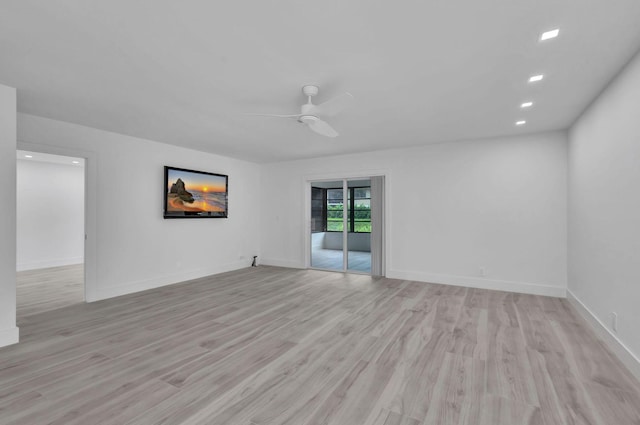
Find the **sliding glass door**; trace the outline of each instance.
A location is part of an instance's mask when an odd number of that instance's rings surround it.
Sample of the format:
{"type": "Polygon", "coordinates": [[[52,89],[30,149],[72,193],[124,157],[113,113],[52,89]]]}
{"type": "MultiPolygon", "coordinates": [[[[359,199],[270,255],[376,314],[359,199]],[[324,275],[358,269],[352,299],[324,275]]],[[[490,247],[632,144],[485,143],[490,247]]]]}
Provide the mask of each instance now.
{"type": "Polygon", "coordinates": [[[311,267],[326,270],[344,271],[345,258],[343,246],[344,212],[344,201],[343,180],[338,181],[320,182],[312,183],[311,189],[311,267]]]}
{"type": "Polygon", "coordinates": [[[351,271],[367,273],[371,273],[371,221],[370,198],[370,181],[365,181],[349,182],[348,186],[347,221],[347,247],[346,251],[347,259],[347,270],[351,271]]]}
{"type": "Polygon", "coordinates": [[[371,274],[372,230],[376,226],[372,224],[372,217],[371,178],[363,179],[349,179],[311,182],[311,267],[319,269],[371,274]]]}

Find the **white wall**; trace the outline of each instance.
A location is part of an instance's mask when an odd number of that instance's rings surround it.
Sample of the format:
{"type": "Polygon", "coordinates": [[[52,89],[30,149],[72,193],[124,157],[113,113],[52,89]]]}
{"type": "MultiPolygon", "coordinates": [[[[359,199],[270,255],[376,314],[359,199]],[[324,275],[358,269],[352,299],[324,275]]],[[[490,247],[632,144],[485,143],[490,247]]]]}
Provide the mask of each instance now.
{"type": "Polygon", "coordinates": [[[16,163],[15,159],[16,143],[16,89],[0,85],[0,180],[2,184],[2,200],[0,214],[0,346],[11,344],[18,341],[18,329],[16,325],[16,307],[15,303],[16,291],[15,285],[16,279],[15,269],[16,259],[15,243],[16,233],[15,228],[16,212],[15,207],[16,191],[16,163]]]}
{"type": "Polygon", "coordinates": [[[416,148],[385,151],[264,165],[262,171],[262,186],[270,189],[263,191],[261,204],[275,206],[262,211],[262,263],[298,267],[305,266],[304,234],[307,230],[304,221],[304,189],[306,180],[382,174],[387,175],[387,276],[400,278],[564,296],[566,289],[566,176],[567,146],[565,133],[550,133],[531,136],[439,144],[416,148]]]}
{"type": "MultiPolygon", "coordinates": [[[[37,151],[39,147],[51,154],[52,147],[64,149],[66,155],[82,157],[87,155],[88,190],[87,239],[88,246],[95,246],[95,276],[86,275],[86,299],[92,301],[249,266],[253,255],[259,255],[259,223],[256,218],[259,212],[260,176],[258,165],[252,163],[58,121],[22,114],[18,115],[18,144],[21,149],[37,151]],[[229,174],[229,219],[180,219],[166,220],[162,218],[163,186],[163,165],[229,174]],[[92,222],[91,203],[95,203],[95,223],[92,222]]],[[[87,252],[86,265],[90,267],[90,252],[90,248],[87,252]]]]}
{"type": "Polygon", "coordinates": [[[580,118],[570,131],[569,158],[569,290],[574,297],[611,331],[611,312],[618,313],[618,330],[616,336],[636,357],[635,366],[640,377],[640,366],[637,362],[640,350],[640,213],[640,54],[632,61],[580,118]]]}
{"type": "Polygon", "coordinates": [[[23,159],[17,159],[17,223],[16,227],[17,235],[17,271],[82,263],[84,259],[84,168],[80,165],[62,164],[23,159]]]}

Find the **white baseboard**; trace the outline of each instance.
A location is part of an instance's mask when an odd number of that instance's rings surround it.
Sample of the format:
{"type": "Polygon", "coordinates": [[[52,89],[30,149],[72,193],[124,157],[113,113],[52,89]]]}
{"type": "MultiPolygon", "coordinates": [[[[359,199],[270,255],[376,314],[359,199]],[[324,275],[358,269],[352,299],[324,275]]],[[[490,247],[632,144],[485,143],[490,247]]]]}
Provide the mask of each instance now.
{"type": "Polygon", "coordinates": [[[41,260],[33,261],[21,262],[17,263],[16,268],[17,271],[22,271],[38,269],[71,265],[80,264],[84,262],[84,257],[72,257],[74,258],[54,259],[41,260]]]}
{"type": "Polygon", "coordinates": [[[287,260],[282,260],[266,258],[262,260],[259,259],[258,263],[259,265],[272,266],[289,268],[300,269],[304,269],[305,265],[299,262],[287,260]]]}
{"type": "Polygon", "coordinates": [[[91,288],[87,287],[85,297],[87,302],[92,302],[129,294],[195,279],[248,267],[251,265],[246,260],[237,262],[193,270],[167,275],[159,276],[159,277],[99,288],[91,288]]]}
{"type": "Polygon", "coordinates": [[[530,294],[564,298],[566,295],[566,288],[558,286],[499,280],[463,276],[447,275],[419,272],[407,271],[389,270],[385,275],[390,278],[418,281],[441,284],[493,290],[530,294]]]}
{"type": "Polygon", "coordinates": [[[11,345],[19,342],[19,327],[12,327],[14,328],[4,329],[0,330],[0,347],[11,345]]]}
{"type": "Polygon", "coordinates": [[[567,294],[568,300],[592,327],[598,335],[608,347],[628,369],[636,379],[640,381],[640,359],[614,334],[608,329],[586,305],[568,289],[567,294]]]}

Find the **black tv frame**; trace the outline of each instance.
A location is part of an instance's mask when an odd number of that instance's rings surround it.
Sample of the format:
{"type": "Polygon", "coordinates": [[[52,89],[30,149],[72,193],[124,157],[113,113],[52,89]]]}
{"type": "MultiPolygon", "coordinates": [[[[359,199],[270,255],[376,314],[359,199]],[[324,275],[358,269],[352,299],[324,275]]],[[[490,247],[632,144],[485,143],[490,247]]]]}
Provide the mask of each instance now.
{"type": "Polygon", "coordinates": [[[229,205],[228,204],[228,175],[182,168],[168,166],[164,166],[164,179],[163,214],[163,218],[167,219],[182,218],[228,218],[229,205]],[[223,212],[213,212],[183,211],[177,212],[168,210],[169,192],[169,175],[171,170],[195,174],[197,175],[223,177],[225,180],[225,184],[224,199],[225,207],[223,212]]]}

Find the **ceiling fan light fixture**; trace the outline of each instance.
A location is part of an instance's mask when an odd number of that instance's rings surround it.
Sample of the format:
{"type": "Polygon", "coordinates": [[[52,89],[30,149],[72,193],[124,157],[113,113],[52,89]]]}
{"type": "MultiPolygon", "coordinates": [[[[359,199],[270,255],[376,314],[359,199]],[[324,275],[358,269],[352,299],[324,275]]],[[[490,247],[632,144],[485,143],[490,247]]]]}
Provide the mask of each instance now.
{"type": "Polygon", "coordinates": [[[318,117],[311,115],[303,115],[298,118],[299,123],[300,122],[306,124],[310,124],[314,122],[316,122],[320,119],[318,117]]]}

